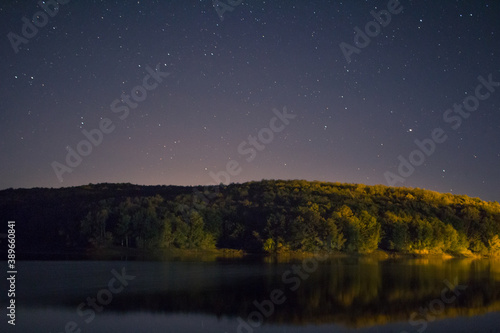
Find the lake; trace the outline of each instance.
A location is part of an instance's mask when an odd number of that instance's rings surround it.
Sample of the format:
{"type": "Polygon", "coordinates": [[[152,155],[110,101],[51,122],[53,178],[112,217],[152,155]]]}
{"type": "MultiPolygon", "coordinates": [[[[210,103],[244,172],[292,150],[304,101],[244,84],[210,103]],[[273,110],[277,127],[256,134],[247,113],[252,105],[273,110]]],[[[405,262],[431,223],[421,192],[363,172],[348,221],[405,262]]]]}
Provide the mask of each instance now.
{"type": "Polygon", "coordinates": [[[16,329],[9,325],[9,331],[24,332],[242,332],[420,332],[500,332],[500,261],[484,259],[377,259],[364,257],[312,258],[276,261],[271,258],[254,257],[235,259],[209,257],[205,259],[154,261],[124,260],[120,261],[19,261],[16,285],[16,329]]]}

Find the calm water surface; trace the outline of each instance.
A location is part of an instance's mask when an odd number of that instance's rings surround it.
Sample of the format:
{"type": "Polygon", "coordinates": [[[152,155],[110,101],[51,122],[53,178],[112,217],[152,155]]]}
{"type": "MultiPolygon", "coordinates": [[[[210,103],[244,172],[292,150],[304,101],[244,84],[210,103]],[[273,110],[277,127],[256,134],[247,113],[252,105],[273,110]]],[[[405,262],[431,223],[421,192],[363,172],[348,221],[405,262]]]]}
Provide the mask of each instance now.
{"type": "Polygon", "coordinates": [[[7,327],[8,331],[25,332],[175,332],[419,332],[500,332],[500,260],[435,260],[423,259],[379,260],[367,258],[339,258],[323,260],[293,260],[278,262],[268,259],[257,258],[252,259],[141,261],[19,261],[16,289],[17,316],[15,329],[7,327]]]}

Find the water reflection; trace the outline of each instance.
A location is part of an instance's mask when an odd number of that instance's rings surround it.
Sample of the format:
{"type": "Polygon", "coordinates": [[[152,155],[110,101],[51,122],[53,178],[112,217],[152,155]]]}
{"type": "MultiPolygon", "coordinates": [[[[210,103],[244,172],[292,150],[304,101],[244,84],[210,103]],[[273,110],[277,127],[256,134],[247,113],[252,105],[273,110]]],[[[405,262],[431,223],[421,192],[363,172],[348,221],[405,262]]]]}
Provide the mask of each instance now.
{"type": "Polygon", "coordinates": [[[112,314],[128,318],[139,313],[160,316],[193,314],[217,318],[219,323],[229,320],[235,332],[238,316],[248,321],[248,316],[254,311],[271,312],[269,305],[274,291],[282,291],[280,304],[273,304],[272,312],[264,319],[262,328],[286,325],[314,331],[325,325],[333,325],[337,330],[355,328],[364,330],[377,325],[414,332],[423,327],[422,320],[431,325],[443,325],[436,320],[447,318],[451,325],[466,317],[500,311],[500,264],[498,260],[442,259],[381,260],[370,258],[335,258],[304,267],[301,260],[267,263],[261,259],[251,260],[178,261],[160,262],[23,262],[23,277],[20,281],[19,301],[24,311],[64,311],[77,322],[83,319],[76,314],[76,307],[89,296],[95,296],[97,291],[107,285],[113,268],[119,270],[123,267],[136,278],[122,293],[116,296],[103,313],[96,316],[96,322],[112,314]],[[451,292],[450,283],[464,286],[451,292]],[[413,324],[408,323],[413,317],[413,324]]]}

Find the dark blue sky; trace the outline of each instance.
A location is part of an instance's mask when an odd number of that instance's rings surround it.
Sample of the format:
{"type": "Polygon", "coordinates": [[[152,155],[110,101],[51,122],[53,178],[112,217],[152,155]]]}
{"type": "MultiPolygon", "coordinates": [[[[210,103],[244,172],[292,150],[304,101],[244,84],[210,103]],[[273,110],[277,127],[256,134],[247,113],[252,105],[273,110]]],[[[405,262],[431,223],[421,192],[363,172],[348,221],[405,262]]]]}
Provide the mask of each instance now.
{"type": "Polygon", "coordinates": [[[487,200],[500,200],[500,87],[495,83],[500,81],[500,2],[496,1],[393,1],[219,1],[219,16],[211,1],[62,1],[56,11],[53,1],[45,1],[46,12],[34,1],[10,1],[0,4],[1,49],[0,124],[0,188],[71,186],[98,182],[129,182],[139,184],[203,185],[220,181],[239,182],[264,179],[300,179],[417,187],[478,197],[487,200]],[[350,63],[339,45],[348,45],[350,63]],[[381,13],[378,22],[369,12],[381,13]],[[356,26],[366,35],[356,35],[356,26]]]}

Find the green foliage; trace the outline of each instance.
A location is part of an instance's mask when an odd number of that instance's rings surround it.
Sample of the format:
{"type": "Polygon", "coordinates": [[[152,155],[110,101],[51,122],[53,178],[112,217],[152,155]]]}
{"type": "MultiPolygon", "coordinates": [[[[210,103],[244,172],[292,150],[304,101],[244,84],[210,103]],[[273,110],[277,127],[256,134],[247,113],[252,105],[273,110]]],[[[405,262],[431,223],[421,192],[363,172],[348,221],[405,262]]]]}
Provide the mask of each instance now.
{"type": "Polygon", "coordinates": [[[216,247],[216,243],[215,239],[212,234],[208,233],[205,233],[199,244],[199,248],[203,250],[208,250],[217,248],[216,247]]]}
{"type": "Polygon", "coordinates": [[[433,232],[434,232],[432,224],[428,221],[423,219],[418,218],[412,220],[409,225],[411,238],[412,240],[411,249],[423,251],[421,250],[431,250],[434,246],[434,240],[435,240],[433,232]]]}
{"type": "Polygon", "coordinates": [[[158,244],[160,248],[171,248],[174,243],[175,239],[173,227],[174,227],[177,218],[172,214],[168,214],[163,220],[163,227],[161,231],[159,240],[159,244],[158,244]]]}
{"type": "Polygon", "coordinates": [[[495,256],[500,256],[500,240],[499,235],[494,235],[493,238],[488,241],[488,250],[490,255],[495,256]]]}
{"type": "Polygon", "coordinates": [[[476,253],[485,255],[486,254],[488,253],[488,248],[478,236],[474,236],[471,240],[470,238],[470,250],[476,253]]]}
{"type": "Polygon", "coordinates": [[[203,220],[201,216],[198,212],[194,211],[190,214],[189,221],[189,226],[187,230],[186,241],[186,248],[195,248],[199,247],[201,243],[205,236],[203,228],[204,224],[203,220]]]}
{"type": "Polygon", "coordinates": [[[386,212],[386,221],[388,233],[388,249],[393,250],[405,252],[409,250],[410,243],[409,238],[410,240],[409,233],[408,224],[404,217],[399,216],[391,212],[386,212]]]}
{"type": "Polygon", "coordinates": [[[276,253],[278,248],[276,245],[275,241],[271,238],[267,238],[263,245],[264,252],[265,251],[268,253],[276,253]]]}
{"type": "Polygon", "coordinates": [[[122,211],[119,215],[119,220],[115,230],[115,235],[116,233],[117,238],[122,240],[121,245],[127,247],[128,249],[129,245],[129,240],[131,233],[131,216],[127,213],[122,211]]]}
{"type": "Polygon", "coordinates": [[[321,238],[324,239],[325,250],[336,250],[340,251],[343,247],[346,241],[343,234],[337,224],[334,218],[330,217],[325,221],[324,228],[321,234],[321,238]]]}
{"type": "Polygon", "coordinates": [[[188,243],[188,239],[187,235],[189,231],[189,226],[181,219],[179,218],[175,220],[173,236],[173,243],[175,247],[180,248],[186,248],[188,243]]]}
{"type": "Polygon", "coordinates": [[[94,212],[90,212],[82,219],[80,223],[81,229],[82,234],[86,236],[89,242],[92,246],[96,248],[105,247],[111,245],[113,241],[113,237],[112,233],[106,231],[107,222],[109,217],[109,210],[107,206],[105,201],[101,201],[97,207],[94,212]]]}
{"type": "Polygon", "coordinates": [[[347,237],[346,248],[348,252],[369,253],[377,249],[380,238],[381,227],[377,220],[366,211],[362,211],[359,217],[355,216],[352,212],[344,209],[344,220],[346,233],[347,237]]]}
{"type": "Polygon", "coordinates": [[[365,253],[380,249],[403,252],[426,252],[473,253],[488,255],[500,255],[500,204],[467,197],[409,188],[303,181],[264,180],[259,182],[201,187],[139,186],[128,184],[101,184],[59,189],[0,190],[0,210],[11,218],[27,221],[19,226],[24,235],[20,245],[32,251],[50,248],[119,246],[150,249],[161,248],[209,249],[215,246],[274,253],[288,249],[308,251],[344,251],[365,253]]]}
{"type": "Polygon", "coordinates": [[[361,242],[358,248],[360,252],[364,253],[367,252],[371,252],[377,249],[381,238],[381,226],[375,217],[371,215],[366,211],[362,211],[360,218],[360,234],[361,242]]]}

